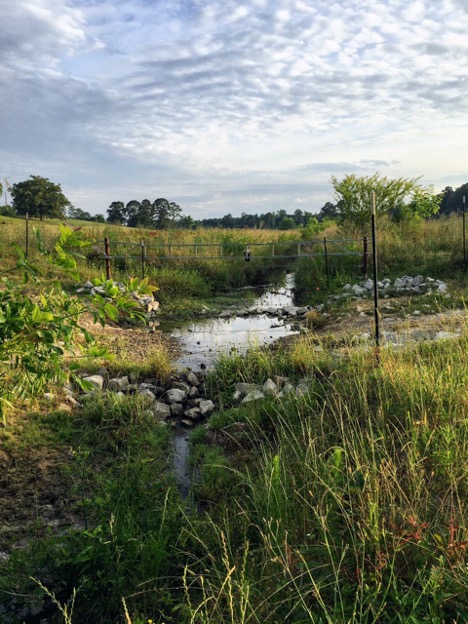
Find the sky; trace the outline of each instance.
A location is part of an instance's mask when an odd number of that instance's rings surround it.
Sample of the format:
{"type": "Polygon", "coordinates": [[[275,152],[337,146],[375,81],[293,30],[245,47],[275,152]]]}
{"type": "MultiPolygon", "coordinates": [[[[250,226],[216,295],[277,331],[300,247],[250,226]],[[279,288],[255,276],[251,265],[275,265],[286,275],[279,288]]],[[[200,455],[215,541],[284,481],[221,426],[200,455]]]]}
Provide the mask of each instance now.
{"type": "Polygon", "coordinates": [[[163,198],[179,203],[184,213],[198,219],[232,214],[303,210],[317,213],[326,201],[333,201],[332,176],[380,174],[391,177],[420,177],[423,185],[433,184],[436,191],[468,182],[468,0],[0,0],[0,135],[1,145],[0,182],[7,177],[12,184],[37,174],[58,183],[73,205],[94,214],[105,214],[111,202],[163,198]]]}

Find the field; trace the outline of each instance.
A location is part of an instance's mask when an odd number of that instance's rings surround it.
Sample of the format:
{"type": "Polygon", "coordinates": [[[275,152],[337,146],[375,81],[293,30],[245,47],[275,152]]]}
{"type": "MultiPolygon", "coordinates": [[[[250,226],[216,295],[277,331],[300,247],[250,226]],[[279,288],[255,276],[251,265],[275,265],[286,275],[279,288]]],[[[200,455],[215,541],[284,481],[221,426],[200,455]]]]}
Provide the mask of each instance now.
{"type": "MultiPolygon", "coordinates": [[[[293,266],[303,302],[324,305],[324,312],[310,315],[308,333],[266,349],[252,348],[247,355],[222,358],[206,382],[217,409],[204,425],[195,427],[190,438],[191,491],[187,499],[181,497],[172,468],[173,438],[171,429],[155,423],[138,394],[119,399],[112,393],[99,393],[77,410],[69,407],[60,388],[36,402],[19,399],[0,432],[1,493],[0,498],[0,621],[6,623],[239,624],[459,624],[468,621],[468,383],[468,336],[464,306],[468,283],[461,242],[461,218],[398,226],[379,223],[379,276],[392,278],[420,274],[446,280],[451,296],[396,296],[390,300],[395,323],[431,325],[436,329],[457,329],[460,336],[376,349],[352,338],[372,317],[371,304],[329,300],[345,284],[361,280],[360,256],[331,256],[327,281],[323,258],[298,260],[293,266]],[[285,378],[302,391],[238,405],[232,398],[238,381],[262,384],[269,378],[283,384],[285,378]]],[[[182,318],[196,314],[209,302],[213,314],[222,309],[228,289],[265,280],[284,260],[244,262],[243,258],[225,261],[199,258],[168,266],[160,261],[146,268],[149,279],[158,285],[163,316],[182,318]]],[[[80,363],[90,373],[106,365],[111,375],[126,374],[163,383],[172,374],[170,345],[164,335],[148,335],[142,327],[113,325],[96,333],[118,356],[114,362],[80,363]]],[[[156,233],[80,223],[89,238],[187,244],[233,244],[241,253],[249,243],[300,241],[300,232],[198,230],[156,233]]],[[[0,257],[5,270],[14,263],[14,242],[24,249],[24,222],[0,223],[0,257]]],[[[79,284],[103,271],[103,266],[84,259],[78,263],[79,284]]],[[[31,255],[50,280],[61,277],[58,268],[50,269],[31,242],[31,255]]],[[[48,243],[57,224],[37,224],[48,243]]],[[[115,278],[140,265],[113,267],[115,278]]],[[[322,232],[332,241],[347,236],[345,232],[322,232]]],[[[71,294],[77,287],[69,278],[61,282],[71,294]]]]}

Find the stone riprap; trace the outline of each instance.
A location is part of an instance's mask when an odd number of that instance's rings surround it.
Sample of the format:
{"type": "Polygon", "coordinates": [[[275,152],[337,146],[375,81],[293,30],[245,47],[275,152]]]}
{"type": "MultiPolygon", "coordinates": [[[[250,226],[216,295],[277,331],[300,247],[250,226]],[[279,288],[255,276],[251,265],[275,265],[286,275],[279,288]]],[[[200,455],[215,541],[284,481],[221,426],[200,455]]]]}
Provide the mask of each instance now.
{"type": "Polygon", "coordinates": [[[208,417],[216,408],[215,403],[206,397],[205,378],[190,371],[171,379],[164,388],[151,380],[142,382],[132,379],[132,375],[109,378],[108,373],[104,371],[100,374],[96,374],[82,377],[84,381],[92,385],[93,389],[80,395],[73,392],[68,388],[64,389],[69,401],[73,400],[73,407],[80,407],[87,401],[92,401],[95,397],[97,392],[113,393],[117,398],[123,398],[128,395],[136,395],[141,398],[147,411],[151,411],[156,421],[162,423],[175,423],[180,422],[187,426],[193,426],[196,421],[208,417]]]}
{"type": "MultiPolygon", "coordinates": [[[[388,277],[378,281],[378,290],[380,296],[388,297],[398,295],[414,295],[435,294],[449,296],[447,284],[440,280],[429,277],[424,278],[421,274],[413,277],[407,275],[392,281],[388,277]]],[[[342,289],[341,293],[330,297],[331,300],[350,299],[359,299],[373,296],[374,284],[371,279],[367,279],[355,284],[346,284],[342,289]]]]}

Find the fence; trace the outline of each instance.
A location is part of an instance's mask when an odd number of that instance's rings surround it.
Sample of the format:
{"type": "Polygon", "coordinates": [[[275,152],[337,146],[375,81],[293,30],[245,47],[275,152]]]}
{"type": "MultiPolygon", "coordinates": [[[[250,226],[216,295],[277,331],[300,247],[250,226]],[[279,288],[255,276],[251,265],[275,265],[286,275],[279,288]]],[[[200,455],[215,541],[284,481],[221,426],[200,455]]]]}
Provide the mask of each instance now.
{"type": "Polygon", "coordinates": [[[195,243],[187,244],[159,243],[112,241],[108,238],[99,242],[104,246],[101,254],[95,253],[92,258],[105,261],[105,269],[107,280],[112,277],[112,262],[120,261],[121,265],[126,266],[127,261],[140,265],[142,279],[146,274],[147,266],[161,265],[162,262],[195,260],[212,261],[242,260],[249,262],[256,260],[270,260],[306,258],[323,258],[328,282],[330,275],[330,258],[338,256],[353,256],[361,258],[361,269],[364,276],[368,273],[369,244],[367,237],[355,239],[343,239],[337,240],[324,238],[320,240],[300,241],[278,241],[266,243],[250,243],[246,244],[236,243],[195,243]],[[121,253],[122,248],[126,250],[134,251],[134,253],[121,253]]]}

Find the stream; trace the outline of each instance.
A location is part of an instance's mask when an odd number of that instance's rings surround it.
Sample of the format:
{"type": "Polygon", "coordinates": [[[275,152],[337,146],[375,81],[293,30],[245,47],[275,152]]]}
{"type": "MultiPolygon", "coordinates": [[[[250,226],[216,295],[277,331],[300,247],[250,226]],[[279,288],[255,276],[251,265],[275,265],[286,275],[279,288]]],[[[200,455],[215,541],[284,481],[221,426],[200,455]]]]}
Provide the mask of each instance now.
{"type": "MultiPolygon", "coordinates": [[[[177,339],[182,349],[182,354],[176,361],[176,366],[180,369],[189,368],[195,372],[213,367],[220,355],[235,351],[239,353],[245,352],[249,346],[270,344],[282,337],[298,333],[290,322],[262,314],[257,314],[245,317],[234,313],[233,317],[199,320],[174,326],[162,323],[160,328],[177,339]]],[[[280,308],[294,305],[294,274],[286,274],[283,285],[271,284],[261,288],[251,287],[241,289],[245,294],[244,300],[245,308],[280,308]]],[[[187,465],[187,460],[189,449],[189,429],[178,427],[174,430],[173,441],[173,468],[176,474],[179,492],[184,499],[188,496],[191,484],[191,475],[187,465]]]]}
{"type": "MultiPolygon", "coordinates": [[[[250,346],[257,344],[269,344],[282,337],[297,333],[289,322],[269,317],[265,313],[252,316],[235,316],[228,318],[220,318],[194,321],[178,326],[166,326],[162,323],[160,328],[164,331],[169,331],[178,341],[184,353],[176,361],[177,367],[182,369],[189,368],[195,372],[199,369],[210,369],[221,355],[232,351],[243,352],[250,346]]],[[[242,289],[245,294],[244,300],[247,308],[278,308],[294,305],[294,274],[286,274],[284,286],[268,285],[261,288],[255,287],[250,287],[242,289]],[[257,297],[252,299],[252,292],[256,293],[257,297]]]]}

